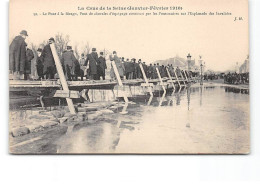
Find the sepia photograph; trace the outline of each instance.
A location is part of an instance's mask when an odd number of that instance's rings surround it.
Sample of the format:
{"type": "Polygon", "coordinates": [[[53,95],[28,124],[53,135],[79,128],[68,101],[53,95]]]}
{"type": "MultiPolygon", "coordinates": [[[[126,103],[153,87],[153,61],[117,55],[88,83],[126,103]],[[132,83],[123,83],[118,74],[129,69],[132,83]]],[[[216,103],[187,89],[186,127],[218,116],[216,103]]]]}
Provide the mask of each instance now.
{"type": "Polygon", "coordinates": [[[248,0],[165,0],[161,1],[91,0],[70,1],[66,0],[37,0],[9,0],[9,35],[8,39],[9,53],[9,125],[9,153],[18,155],[89,154],[195,154],[250,154],[250,68],[248,0]]]}

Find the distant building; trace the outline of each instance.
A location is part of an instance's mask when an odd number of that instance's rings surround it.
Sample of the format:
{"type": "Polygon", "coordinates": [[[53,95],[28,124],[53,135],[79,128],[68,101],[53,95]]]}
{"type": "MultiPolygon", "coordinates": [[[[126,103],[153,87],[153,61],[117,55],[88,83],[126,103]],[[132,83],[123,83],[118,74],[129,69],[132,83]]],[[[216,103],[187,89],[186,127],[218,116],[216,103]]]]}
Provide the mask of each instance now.
{"type": "Polygon", "coordinates": [[[245,73],[249,72],[249,55],[246,60],[244,62],[239,68],[239,73],[245,73]]]}
{"type": "MultiPolygon", "coordinates": [[[[172,64],[174,68],[178,67],[182,69],[187,69],[188,64],[187,59],[182,58],[177,55],[175,57],[164,60],[158,60],[152,63],[159,63],[161,65],[166,65],[166,67],[169,63],[170,65],[172,64]]],[[[190,67],[192,71],[194,71],[199,67],[195,65],[195,59],[190,61],[190,67]]]]}

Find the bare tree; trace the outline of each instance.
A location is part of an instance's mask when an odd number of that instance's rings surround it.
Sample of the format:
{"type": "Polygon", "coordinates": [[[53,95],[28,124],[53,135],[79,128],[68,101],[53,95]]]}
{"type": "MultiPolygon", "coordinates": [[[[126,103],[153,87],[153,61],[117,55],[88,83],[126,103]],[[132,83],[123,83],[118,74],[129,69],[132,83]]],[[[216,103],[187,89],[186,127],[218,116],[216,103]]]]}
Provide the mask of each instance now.
{"type": "Polygon", "coordinates": [[[105,58],[111,53],[105,48],[103,50],[104,59],[105,58]]]}
{"type": "Polygon", "coordinates": [[[57,33],[55,36],[55,38],[56,48],[59,56],[61,57],[62,54],[66,48],[70,40],[69,35],[63,36],[63,34],[61,33],[57,33]]]}
{"type": "Polygon", "coordinates": [[[74,48],[74,52],[76,59],[79,59],[80,57],[79,48],[78,50],[78,45],[77,42],[74,48]]]}
{"type": "Polygon", "coordinates": [[[87,42],[85,46],[84,53],[85,55],[90,53],[91,48],[89,42],[87,42]]]}
{"type": "Polygon", "coordinates": [[[42,48],[43,49],[46,44],[47,46],[48,42],[47,40],[43,40],[45,41],[41,41],[43,42],[39,44],[38,48],[42,48]]]}

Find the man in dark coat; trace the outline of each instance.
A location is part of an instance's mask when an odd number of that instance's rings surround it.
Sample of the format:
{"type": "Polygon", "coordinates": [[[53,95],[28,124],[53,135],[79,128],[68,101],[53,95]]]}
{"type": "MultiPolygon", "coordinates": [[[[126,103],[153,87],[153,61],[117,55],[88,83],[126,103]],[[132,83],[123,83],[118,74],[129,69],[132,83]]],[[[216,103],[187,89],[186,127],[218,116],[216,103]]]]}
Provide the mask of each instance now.
{"type": "Polygon", "coordinates": [[[163,64],[161,67],[161,72],[160,73],[162,78],[167,77],[167,73],[166,68],[163,64]]]}
{"type": "Polygon", "coordinates": [[[46,75],[46,79],[54,79],[54,76],[56,72],[55,63],[50,46],[50,44],[54,44],[55,41],[54,38],[50,38],[49,41],[49,42],[43,49],[42,54],[43,64],[44,66],[43,71],[43,75],[46,75]]]}
{"type": "Polygon", "coordinates": [[[128,58],[125,63],[124,61],[125,70],[126,78],[127,79],[132,79],[133,77],[134,67],[134,63],[128,61],[130,60],[128,58]]]}
{"type": "Polygon", "coordinates": [[[24,74],[26,58],[26,45],[25,40],[27,36],[28,36],[27,31],[23,30],[20,33],[20,35],[15,37],[10,45],[9,50],[9,72],[11,73],[15,73],[16,75],[20,75],[24,74]]]}
{"type": "Polygon", "coordinates": [[[32,50],[28,48],[26,50],[26,58],[25,67],[24,78],[26,81],[31,73],[31,62],[34,57],[34,54],[32,50]]]}
{"type": "Polygon", "coordinates": [[[181,71],[177,65],[176,72],[176,74],[179,79],[181,76],[181,71]]]}
{"type": "Polygon", "coordinates": [[[75,60],[74,65],[74,77],[73,77],[77,82],[79,76],[81,78],[81,82],[82,80],[83,82],[84,72],[81,68],[80,64],[78,60],[75,60]]]}
{"type": "Polygon", "coordinates": [[[169,67],[169,72],[171,76],[171,77],[175,77],[174,69],[172,63],[169,67]]]}
{"type": "Polygon", "coordinates": [[[107,69],[106,60],[103,55],[103,52],[100,52],[100,57],[98,59],[98,78],[100,79],[101,76],[104,81],[105,79],[105,70],[107,69]]]}
{"type": "Polygon", "coordinates": [[[87,54],[87,56],[84,66],[88,66],[87,65],[89,61],[89,66],[90,78],[93,80],[97,80],[98,78],[97,71],[97,67],[98,55],[96,51],[96,48],[92,48],[92,52],[93,53],[87,54]]]}
{"type": "Polygon", "coordinates": [[[152,79],[153,77],[153,67],[151,63],[148,67],[147,76],[148,79],[152,79]]]}
{"type": "Polygon", "coordinates": [[[140,79],[142,78],[142,74],[141,69],[139,64],[142,64],[141,59],[139,59],[137,65],[137,78],[140,79]]]}
{"type": "Polygon", "coordinates": [[[40,47],[39,49],[38,47],[37,52],[36,67],[38,76],[39,78],[37,79],[41,80],[39,79],[44,79],[43,70],[43,66],[42,55],[41,57],[42,53],[42,49],[40,47]]]}
{"type": "Polygon", "coordinates": [[[133,59],[134,70],[133,75],[133,79],[137,79],[137,75],[138,63],[136,63],[136,59],[134,57],[133,59]]]}
{"type": "Polygon", "coordinates": [[[76,61],[77,61],[76,57],[75,57],[71,46],[67,46],[67,50],[62,53],[61,62],[65,70],[64,72],[67,80],[71,81],[74,74],[76,61]]]}
{"type": "Polygon", "coordinates": [[[157,79],[158,77],[157,70],[156,72],[157,65],[155,63],[153,66],[153,73],[152,77],[153,75],[152,79],[157,79]]]}

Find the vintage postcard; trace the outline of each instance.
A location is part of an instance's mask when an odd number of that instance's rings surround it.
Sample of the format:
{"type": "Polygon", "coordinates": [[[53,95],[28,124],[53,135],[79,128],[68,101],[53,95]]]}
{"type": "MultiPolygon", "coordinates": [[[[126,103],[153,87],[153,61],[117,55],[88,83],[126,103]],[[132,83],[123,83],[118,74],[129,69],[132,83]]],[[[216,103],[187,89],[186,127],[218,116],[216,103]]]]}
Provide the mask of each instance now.
{"type": "Polygon", "coordinates": [[[10,154],[246,154],[250,153],[250,135],[249,42],[248,19],[248,0],[94,0],[37,0],[10,0],[9,7],[9,150],[10,154]]]}

